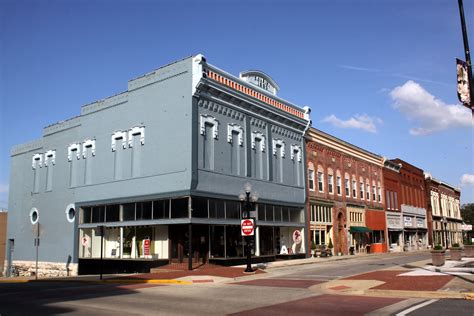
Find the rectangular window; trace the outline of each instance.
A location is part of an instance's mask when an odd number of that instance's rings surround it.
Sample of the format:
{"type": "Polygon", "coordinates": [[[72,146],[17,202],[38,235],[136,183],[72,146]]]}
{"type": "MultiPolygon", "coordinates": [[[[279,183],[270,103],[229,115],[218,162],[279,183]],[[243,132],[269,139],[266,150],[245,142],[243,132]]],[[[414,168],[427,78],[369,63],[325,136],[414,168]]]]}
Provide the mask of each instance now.
{"type": "Polygon", "coordinates": [[[356,198],[357,196],[357,187],[356,182],[354,179],[352,182],[352,188],[353,198],[356,198]]]}
{"type": "Polygon", "coordinates": [[[390,191],[386,190],[386,205],[388,210],[392,209],[391,208],[391,202],[390,195],[390,191]]]}
{"type": "Polygon", "coordinates": [[[370,186],[368,183],[366,186],[366,200],[369,201],[370,201],[370,186]]]}
{"type": "Polygon", "coordinates": [[[264,153],[262,147],[264,144],[264,140],[259,138],[255,138],[254,140],[255,144],[253,149],[251,155],[253,155],[253,162],[252,167],[253,177],[257,178],[258,179],[264,179],[264,169],[263,165],[264,159],[264,153]]]}
{"type": "Polygon", "coordinates": [[[69,179],[69,185],[71,188],[77,186],[77,176],[78,162],[79,162],[77,158],[77,150],[72,150],[72,158],[70,162],[69,179]]]}
{"type": "Polygon", "coordinates": [[[92,146],[85,146],[83,150],[84,164],[84,184],[91,184],[92,182],[92,162],[93,164],[92,155],[92,146]]]}
{"type": "Polygon", "coordinates": [[[363,201],[364,197],[364,183],[362,182],[360,182],[360,199],[362,199],[363,201]]]}
{"type": "Polygon", "coordinates": [[[341,177],[337,176],[336,180],[337,184],[337,194],[340,195],[341,195],[341,177]]]}
{"type": "Polygon", "coordinates": [[[346,197],[349,197],[350,195],[350,182],[348,178],[346,178],[345,181],[345,193],[346,197]]]}
{"type": "Polygon", "coordinates": [[[273,165],[274,171],[274,181],[278,182],[283,183],[283,154],[284,149],[281,144],[276,144],[275,150],[275,154],[273,155],[274,159],[274,167],[273,165]]]}
{"type": "Polygon", "coordinates": [[[317,173],[318,177],[318,188],[319,192],[323,192],[323,173],[321,172],[319,172],[317,173]]]}
{"type": "Polygon", "coordinates": [[[314,170],[310,169],[308,170],[309,186],[309,190],[314,191],[314,170]]]}
{"type": "Polygon", "coordinates": [[[214,170],[214,139],[213,135],[214,131],[214,125],[206,124],[205,123],[204,129],[205,127],[205,131],[203,135],[203,168],[205,169],[214,170]]]}
{"type": "Polygon", "coordinates": [[[141,140],[141,134],[131,135],[131,140],[128,141],[130,141],[132,145],[131,156],[131,177],[137,177],[141,176],[142,147],[141,140]]]}
{"type": "MultiPolygon", "coordinates": [[[[125,150],[122,145],[118,146],[114,152],[114,180],[118,180],[123,179],[123,166],[125,155],[125,150]]],[[[120,139],[116,139],[116,140],[119,144],[122,144],[123,140],[123,138],[118,138],[120,139]]]]}
{"type": "Polygon", "coordinates": [[[381,195],[382,191],[381,193],[381,188],[379,185],[378,190],[378,202],[382,203],[381,202],[381,195]]]}
{"type": "Polygon", "coordinates": [[[333,176],[334,175],[330,174],[328,176],[328,192],[331,194],[335,193],[333,191],[333,176]]]}
{"type": "Polygon", "coordinates": [[[394,200],[393,208],[397,210],[398,210],[398,203],[397,192],[393,192],[394,200]]]}
{"type": "Polygon", "coordinates": [[[46,191],[52,191],[53,170],[54,169],[53,167],[54,165],[50,162],[49,164],[45,166],[46,168],[46,191]]]}
{"type": "Polygon", "coordinates": [[[372,200],[375,201],[376,201],[376,187],[374,184],[372,187],[372,200]]]}

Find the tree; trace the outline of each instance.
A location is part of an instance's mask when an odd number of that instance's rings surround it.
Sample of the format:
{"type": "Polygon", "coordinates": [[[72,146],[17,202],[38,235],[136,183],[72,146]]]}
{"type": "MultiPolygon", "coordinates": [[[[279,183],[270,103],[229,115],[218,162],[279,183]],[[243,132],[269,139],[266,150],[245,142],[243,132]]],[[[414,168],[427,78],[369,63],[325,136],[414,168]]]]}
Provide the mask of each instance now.
{"type": "Polygon", "coordinates": [[[469,203],[467,204],[463,204],[461,207],[461,216],[463,220],[466,224],[473,224],[474,226],[474,203],[469,203]]]}

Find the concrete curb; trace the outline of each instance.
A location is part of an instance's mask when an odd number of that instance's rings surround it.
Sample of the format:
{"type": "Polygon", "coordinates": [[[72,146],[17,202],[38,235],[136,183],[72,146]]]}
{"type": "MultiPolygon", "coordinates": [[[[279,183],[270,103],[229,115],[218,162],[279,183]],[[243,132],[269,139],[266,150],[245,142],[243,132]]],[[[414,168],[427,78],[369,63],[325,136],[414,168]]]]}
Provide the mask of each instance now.
{"type": "Polygon", "coordinates": [[[0,283],[51,283],[60,282],[83,283],[108,284],[172,284],[189,285],[194,283],[194,281],[184,281],[172,279],[116,279],[94,280],[85,280],[69,279],[71,280],[63,279],[53,279],[25,280],[26,279],[19,280],[0,280],[0,283]]]}

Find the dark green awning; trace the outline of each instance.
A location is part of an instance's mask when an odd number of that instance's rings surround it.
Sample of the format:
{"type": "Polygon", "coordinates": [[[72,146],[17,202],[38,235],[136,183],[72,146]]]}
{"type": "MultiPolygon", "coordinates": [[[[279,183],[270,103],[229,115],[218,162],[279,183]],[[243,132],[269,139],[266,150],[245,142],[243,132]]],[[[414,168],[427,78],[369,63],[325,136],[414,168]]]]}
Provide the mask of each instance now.
{"type": "Polygon", "coordinates": [[[350,232],[353,233],[363,233],[372,232],[372,230],[364,226],[351,226],[350,228],[350,232]]]}

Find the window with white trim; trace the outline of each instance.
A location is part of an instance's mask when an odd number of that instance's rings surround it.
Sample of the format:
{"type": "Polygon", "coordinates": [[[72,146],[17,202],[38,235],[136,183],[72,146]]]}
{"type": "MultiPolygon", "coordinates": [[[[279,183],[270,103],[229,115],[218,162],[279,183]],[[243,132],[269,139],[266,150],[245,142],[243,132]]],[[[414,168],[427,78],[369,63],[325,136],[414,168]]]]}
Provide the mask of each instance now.
{"type": "Polygon", "coordinates": [[[272,141],[273,153],[273,158],[274,162],[273,169],[274,181],[278,182],[283,183],[283,160],[285,157],[285,142],[280,139],[273,139],[272,141]]]}
{"type": "Polygon", "coordinates": [[[40,168],[42,168],[43,162],[43,155],[39,153],[33,155],[32,159],[33,179],[33,193],[39,193],[40,181],[40,168]]]}
{"type": "Polygon", "coordinates": [[[233,124],[228,124],[227,133],[228,131],[227,140],[230,146],[230,168],[231,174],[237,175],[241,175],[241,159],[242,153],[241,153],[244,142],[243,133],[243,129],[241,126],[231,123],[233,124]]]}
{"type": "Polygon", "coordinates": [[[301,184],[301,178],[302,178],[301,174],[302,154],[301,147],[295,144],[294,144],[290,146],[291,155],[291,159],[293,162],[294,178],[294,182],[296,186],[300,186],[301,184]]]}
{"type": "Polygon", "coordinates": [[[315,182],[314,175],[314,170],[312,169],[308,169],[309,188],[310,191],[314,191],[314,180],[315,182]]]}
{"type": "Polygon", "coordinates": [[[346,197],[350,197],[350,181],[349,176],[347,173],[345,176],[345,193],[346,197]]]}
{"type": "Polygon", "coordinates": [[[352,192],[353,198],[357,198],[357,182],[353,176],[352,183],[352,192]]]}
{"type": "Polygon", "coordinates": [[[265,135],[258,131],[253,131],[251,134],[251,147],[252,151],[251,152],[253,164],[252,165],[252,177],[259,179],[263,179],[266,177],[264,167],[265,154],[264,156],[265,148],[265,135]]]}
{"type": "Polygon", "coordinates": [[[359,186],[360,192],[360,199],[363,200],[364,200],[364,183],[362,178],[360,178],[359,186]]]}
{"type": "Polygon", "coordinates": [[[92,157],[96,156],[95,155],[95,143],[96,143],[95,139],[88,139],[83,142],[82,149],[82,154],[84,161],[84,182],[86,185],[92,183],[93,165],[92,167],[93,162],[92,157]]]}
{"type": "Polygon", "coordinates": [[[337,175],[336,180],[337,194],[340,195],[341,195],[342,189],[342,180],[340,175],[337,175]]]}
{"type": "Polygon", "coordinates": [[[334,182],[334,177],[332,173],[332,171],[328,171],[328,190],[329,194],[334,194],[334,190],[333,188],[334,184],[333,180],[334,182]]]}
{"type": "Polygon", "coordinates": [[[376,191],[377,193],[376,188],[375,182],[373,182],[372,189],[372,200],[375,201],[376,201],[376,191]]]}
{"type": "Polygon", "coordinates": [[[124,175],[124,170],[125,151],[124,151],[127,147],[127,131],[117,131],[112,134],[111,140],[111,144],[112,152],[114,152],[114,180],[118,180],[123,179],[124,175]]]}
{"type": "Polygon", "coordinates": [[[202,114],[200,117],[200,133],[203,137],[203,152],[202,150],[203,158],[203,168],[205,169],[214,170],[214,160],[215,155],[214,144],[215,140],[218,140],[218,127],[219,123],[217,119],[210,115],[206,114],[202,114]]]}
{"type": "Polygon", "coordinates": [[[323,172],[318,171],[317,175],[318,177],[318,190],[319,192],[323,192],[324,191],[324,187],[323,183],[324,181],[323,176],[323,172]]]}
{"type": "Polygon", "coordinates": [[[68,150],[69,172],[69,187],[75,187],[79,184],[77,182],[78,180],[78,160],[80,159],[81,145],[78,143],[73,143],[68,146],[68,150]]]}
{"type": "Polygon", "coordinates": [[[131,177],[137,177],[141,176],[142,152],[142,148],[145,143],[145,126],[135,126],[128,131],[128,147],[131,148],[131,177]]]}
{"type": "Polygon", "coordinates": [[[366,186],[366,200],[369,201],[370,201],[370,185],[367,181],[366,186]]]}
{"type": "Polygon", "coordinates": [[[378,186],[377,190],[378,194],[378,202],[381,203],[382,203],[382,194],[380,182],[378,182],[378,186]]]}
{"type": "Polygon", "coordinates": [[[46,191],[52,191],[53,171],[53,166],[55,165],[55,161],[56,151],[54,150],[48,150],[45,154],[45,162],[44,164],[46,168],[46,191]]]}

